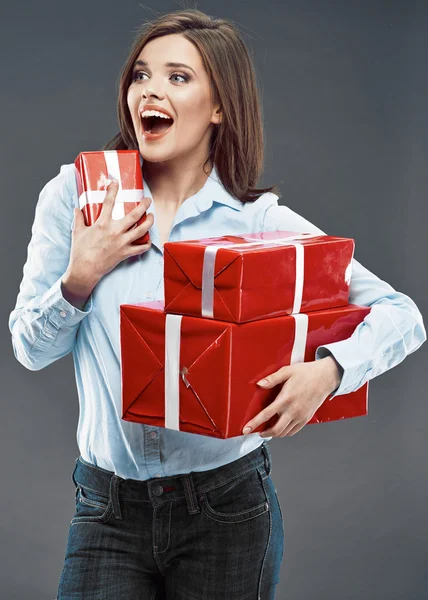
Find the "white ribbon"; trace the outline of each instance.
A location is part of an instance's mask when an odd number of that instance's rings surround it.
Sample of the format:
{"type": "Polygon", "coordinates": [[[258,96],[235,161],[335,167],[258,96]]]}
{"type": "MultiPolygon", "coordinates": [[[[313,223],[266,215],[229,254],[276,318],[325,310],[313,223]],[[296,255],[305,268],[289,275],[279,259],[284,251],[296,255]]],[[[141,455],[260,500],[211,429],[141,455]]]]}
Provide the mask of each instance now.
{"type": "MultiPolygon", "coordinates": [[[[185,378],[180,369],[180,352],[182,315],[170,314],[166,314],[165,329],[165,428],[180,431],[180,395],[179,391],[180,377],[185,378]]],[[[304,361],[307,340],[308,324],[308,315],[303,313],[291,315],[295,321],[295,335],[291,354],[290,365],[302,362],[304,361]]]]}
{"type": "Polygon", "coordinates": [[[268,248],[271,243],[275,246],[286,246],[291,245],[295,247],[296,253],[296,267],[294,297],[292,313],[299,313],[301,307],[304,283],[304,246],[297,240],[302,240],[322,236],[322,234],[303,233],[281,238],[266,240],[256,240],[242,236],[238,236],[249,241],[245,243],[215,244],[206,246],[204,254],[202,280],[201,316],[209,318],[214,318],[214,282],[215,264],[217,251],[221,248],[225,248],[233,250],[238,249],[252,248],[254,246],[261,245],[268,248]]]}
{"type": "Polygon", "coordinates": [[[290,361],[290,365],[302,362],[304,362],[305,353],[307,340],[308,324],[308,315],[304,313],[290,315],[295,319],[295,334],[290,361]]]}
{"type": "MultiPolygon", "coordinates": [[[[117,220],[125,216],[124,205],[125,202],[131,202],[138,203],[142,200],[144,193],[142,189],[123,189],[122,184],[121,175],[117,151],[103,151],[107,169],[107,177],[101,183],[107,187],[113,178],[118,181],[119,186],[112,212],[112,219],[117,220]]],[[[84,190],[79,197],[79,206],[81,210],[85,205],[94,203],[99,204],[104,202],[106,194],[106,190],[84,190]]],[[[86,163],[82,160],[83,168],[85,168],[86,163]]],[[[85,181],[90,181],[88,176],[85,181]]]]}
{"type": "Polygon", "coordinates": [[[107,176],[111,181],[113,178],[118,180],[119,186],[119,190],[123,189],[122,188],[121,176],[119,163],[117,151],[105,151],[104,154],[107,170],[107,176]]]}
{"type": "Polygon", "coordinates": [[[180,366],[180,353],[181,327],[182,315],[166,314],[165,329],[165,427],[170,429],[179,430],[179,415],[180,411],[179,396],[180,366]]]}

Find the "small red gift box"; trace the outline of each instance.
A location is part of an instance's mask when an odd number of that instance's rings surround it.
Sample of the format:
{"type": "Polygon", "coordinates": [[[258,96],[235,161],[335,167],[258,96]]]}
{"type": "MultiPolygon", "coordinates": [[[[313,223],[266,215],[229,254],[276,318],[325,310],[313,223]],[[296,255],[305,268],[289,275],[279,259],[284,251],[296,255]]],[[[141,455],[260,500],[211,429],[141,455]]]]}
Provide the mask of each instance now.
{"type": "MultiPolygon", "coordinates": [[[[120,305],[121,376],[122,380],[122,419],[218,438],[227,438],[240,435],[245,424],[273,401],[281,389],[280,385],[268,390],[261,388],[255,384],[265,376],[274,372],[284,365],[314,360],[317,346],[348,338],[371,310],[367,307],[354,305],[320,311],[272,318],[240,324],[165,313],[162,301],[120,305]]],[[[329,396],[308,423],[315,423],[367,415],[368,383],[354,392],[334,397],[329,396]]],[[[277,422],[276,415],[255,430],[261,432],[277,422]]]]}
{"type": "MultiPolygon", "coordinates": [[[[108,186],[113,178],[117,179],[119,184],[111,217],[116,220],[121,219],[135,208],[143,200],[144,195],[140,156],[138,150],[111,150],[107,151],[81,152],[74,161],[77,187],[79,196],[79,206],[83,213],[86,226],[93,225],[101,213],[108,186]]],[[[132,244],[143,244],[149,241],[149,231],[136,240],[132,244]]],[[[131,228],[133,229],[144,222],[147,216],[145,212],[131,228]]]]}
{"type": "Polygon", "coordinates": [[[283,231],[266,232],[207,238],[164,243],[164,290],[165,312],[170,313],[205,317],[237,323],[241,323],[264,318],[345,306],[348,300],[355,240],[324,235],[283,231]]]}

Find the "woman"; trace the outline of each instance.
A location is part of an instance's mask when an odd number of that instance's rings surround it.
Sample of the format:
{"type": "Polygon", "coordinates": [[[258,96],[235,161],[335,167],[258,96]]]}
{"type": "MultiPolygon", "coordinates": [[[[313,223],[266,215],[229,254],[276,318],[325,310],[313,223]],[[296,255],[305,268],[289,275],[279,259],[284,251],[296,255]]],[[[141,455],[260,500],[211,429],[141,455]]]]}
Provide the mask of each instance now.
{"type": "MultiPolygon", "coordinates": [[[[254,71],[249,55],[236,29],[227,21],[215,20],[195,9],[165,15],[144,27],[135,42],[121,76],[118,106],[120,132],[104,149],[138,149],[141,156],[146,199],[130,214],[117,221],[110,218],[117,190],[114,182],[108,188],[101,216],[92,227],[85,227],[78,203],[73,164],[63,165],[59,174],[44,187],[39,197],[24,275],[16,305],[9,321],[15,355],[28,369],[38,370],[73,351],[80,408],[77,438],[80,453],[72,475],[76,493],[76,511],[70,523],[66,554],[56,599],[76,598],[133,599],[273,599],[285,547],[282,515],[272,479],[270,453],[263,436],[254,433],[223,440],[121,420],[121,387],[119,333],[119,305],[163,298],[163,244],[168,241],[277,229],[323,232],[291,210],[279,204],[275,188],[255,189],[263,164],[263,136],[261,110],[254,71]],[[149,229],[151,242],[141,247],[131,244],[149,229]],[[146,110],[166,111],[170,119],[153,118],[146,110]],[[147,209],[148,217],[139,227],[133,227],[147,209]]],[[[402,361],[427,339],[422,318],[413,301],[354,261],[349,302],[373,307],[350,339],[317,348],[316,361],[284,367],[268,378],[269,386],[285,383],[275,401],[248,424],[254,428],[278,413],[276,425],[263,433],[268,438],[293,435],[303,427],[330,393],[347,393],[402,361]]]]}

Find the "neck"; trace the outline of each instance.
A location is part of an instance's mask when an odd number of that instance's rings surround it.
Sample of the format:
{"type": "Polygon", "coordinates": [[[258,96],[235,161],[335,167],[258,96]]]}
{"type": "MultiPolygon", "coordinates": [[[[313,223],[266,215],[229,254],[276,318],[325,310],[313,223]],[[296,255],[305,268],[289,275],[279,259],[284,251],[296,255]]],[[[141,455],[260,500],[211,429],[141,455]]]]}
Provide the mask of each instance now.
{"type": "Polygon", "coordinates": [[[152,201],[158,206],[168,211],[176,212],[185,200],[196,194],[204,185],[212,168],[212,161],[210,160],[205,166],[205,173],[203,169],[203,162],[197,161],[190,163],[187,159],[186,163],[178,161],[149,162],[145,160],[143,163],[143,176],[149,187],[152,195],[152,201]]]}

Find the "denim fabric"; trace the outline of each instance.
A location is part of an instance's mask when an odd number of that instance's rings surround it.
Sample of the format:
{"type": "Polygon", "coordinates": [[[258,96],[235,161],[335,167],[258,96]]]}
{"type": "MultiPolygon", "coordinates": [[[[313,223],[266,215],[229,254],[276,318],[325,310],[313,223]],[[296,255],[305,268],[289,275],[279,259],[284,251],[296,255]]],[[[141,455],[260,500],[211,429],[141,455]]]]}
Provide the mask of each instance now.
{"type": "Polygon", "coordinates": [[[271,454],[265,441],[260,447],[232,462],[210,470],[142,481],[122,478],[112,472],[91,464],[78,456],[72,478],[75,486],[76,510],[70,524],[64,563],[56,600],[274,600],[284,548],[284,528],[282,514],[275,487],[271,478],[271,454]]]}

